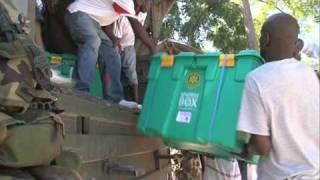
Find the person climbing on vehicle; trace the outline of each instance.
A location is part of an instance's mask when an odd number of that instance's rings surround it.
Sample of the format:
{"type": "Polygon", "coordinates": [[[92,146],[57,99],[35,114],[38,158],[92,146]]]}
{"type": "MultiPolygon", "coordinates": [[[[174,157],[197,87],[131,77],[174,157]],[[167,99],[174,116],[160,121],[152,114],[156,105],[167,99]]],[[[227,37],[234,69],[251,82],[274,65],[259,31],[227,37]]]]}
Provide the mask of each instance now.
{"type": "Polygon", "coordinates": [[[120,79],[121,75],[121,69],[120,56],[115,47],[119,46],[119,39],[114,36],[112,23],[113,23],[122,16],[127,16],[137,38],[138,38],[154,53],[156,49],[155,45],[148,35],[148,34],[141,24],[137,19],[133,0],[76,0],[68,6],[65,21],[74,41],[77,45],[78,49],[76,66],[75,67],[73,77],[75,81],[75,89],[80,91],[89,92],[90,88],[95,76],[97,60],[99,65],[101,77],[103,82],[104,98],[111,101],[127,107],[134,108],[138,107],[138,103],[134,102],[125,101],[123,95],[123,90],[120,79]]]}
{"type": "Polygon", "coordinates": [[[311,68],[296,59],[296,56],[299,30],[299,26],[296,19],[289,14],[281,13],[269,17],[263,25],[261,32],[260,44],[262,57],[265,59],[266,63],[249,74],[246,79],[242,102],[239,119],[238,130],[252,135],[244,154],[246,155],[259,154],[261,158],[258,164],[258,180],[265,180],[290,179],[303,179],[314,180],[320,178],[319,170],[320,148],[319,121],[320,123],[319,106],[319,82],[315,73],[311,68]]]}
{"type": "MultiPolygon", "coordinates": [[[[121,60],[122,71],[121,78],[121,82],[125,90],[128,86],[132,90],[135,102],[139,103],[138,80],[136,69],[136,58],[135,39],[135,35],[133,30],[127,17],[120,17],[113,25],[114,30],[114,34],[118,39],[119,37],[120,45],[119,49],[121,60]]],[[[143,0],[135,0],[135,9],[137,18],[143,26],[145,20],[147,16],[146,9],[143,0]]]]}

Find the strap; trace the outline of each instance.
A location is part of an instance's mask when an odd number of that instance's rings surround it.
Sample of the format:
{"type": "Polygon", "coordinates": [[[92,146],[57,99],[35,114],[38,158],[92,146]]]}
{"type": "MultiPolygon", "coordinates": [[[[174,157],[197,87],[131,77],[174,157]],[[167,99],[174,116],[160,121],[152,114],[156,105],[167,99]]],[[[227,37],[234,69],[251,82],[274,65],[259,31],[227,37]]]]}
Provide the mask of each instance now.
{"type": "Polygon", "coordinates": [[[227,62],[227,55],[223,55],[224,57],[224,65],[222,67],[221,73],[218,86],[216,93],[216,97],[215,102],[213,106],[212,118],[211,119],[209,129],[208,136],[210,141],[211,141],[213,137],[212,138],[213,132],[214,122],[216,119],[217,114],[220,101],[222,92],[223,84],[224,84],[224,80],[227,62]]]}
{"type": "Polygon", "coordinates": [[[56,127],[56,128],[60,128],[61,132],[62,132],[62,136],[65,137],[66,133],[65,132],[64,123],[60,116],[54,113],[48,112],[44,112],[41,116],[37,117],[34,121],[30,122],[30,124],[35,124],[46,123],[52,121],[56,127]]]}
{"type": "Polygon", "coordinates": [[[0,124],[3,124],[7,126],[15,125],[19,124],[21,125],[25,124],[24,122],[19,120],[15,119],[4,112],[1,112],[0,110],[0,124]]]}

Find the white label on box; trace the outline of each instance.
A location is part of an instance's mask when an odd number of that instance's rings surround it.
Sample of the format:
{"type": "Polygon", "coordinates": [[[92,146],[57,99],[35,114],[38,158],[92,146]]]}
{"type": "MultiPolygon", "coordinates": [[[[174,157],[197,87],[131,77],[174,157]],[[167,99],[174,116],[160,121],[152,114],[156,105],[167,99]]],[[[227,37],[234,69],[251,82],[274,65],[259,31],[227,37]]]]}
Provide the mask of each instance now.
{"type": "Polygon", "coordinates": [[[179,107],[184,108],[189,108],[193,109],[197,108],[198,98],[199,98],[199,94],[190,92],[185,92],[181,93],[179,101],[179,107]]]}
{"type": "Polygon", "coordinates": [[[190,112],[182,111],[178,111],[177,118],[176,116],[176,121],[181,123],[185,123],[189,124],[191,120],[192,116],[192,113],[190,112]]]}

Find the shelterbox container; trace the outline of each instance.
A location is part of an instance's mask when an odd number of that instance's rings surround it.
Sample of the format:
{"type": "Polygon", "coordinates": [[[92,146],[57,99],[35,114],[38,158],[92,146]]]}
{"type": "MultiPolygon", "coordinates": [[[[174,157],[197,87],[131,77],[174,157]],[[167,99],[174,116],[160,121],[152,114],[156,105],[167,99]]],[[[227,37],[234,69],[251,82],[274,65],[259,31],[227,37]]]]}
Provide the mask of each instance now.
{"type": "Polygon", "coordinates": [[[168,145],[175,148],[203,153],[228,158],[231,156],[230,152],[240,153],[248,138],[243,137],[238,134],[236,130],[242,95],[243,88],[246,75],[264,62],[257,52],[252,50],[246,50],[234,55],[225,55],[218,52],[199,55],[192,53],[182,53],[175,56],[171,56],[164,54],[159,54],[155,55],[151,63],[148,78],[148,84],[141,114],[139,118],[138,129],[143,133],[150,136],[160,136],[164,141],[168,145]]]}
{"type": "MultiPolygon", "coordinates": [[[[72,72],[74,68],[76,61],[76,56],[75,56],[71,54],[62,54],[46,53],[49,61],[50,67],[55,70],[58,71],[60,76],[67,78],[72,79],[72,72]]],[[[96,72],[96,76],[94,82],[90,87],[90,94],[99,98],[103,98],[102,85],[100,77],[99,69],[97,68],[96,72]]]]}

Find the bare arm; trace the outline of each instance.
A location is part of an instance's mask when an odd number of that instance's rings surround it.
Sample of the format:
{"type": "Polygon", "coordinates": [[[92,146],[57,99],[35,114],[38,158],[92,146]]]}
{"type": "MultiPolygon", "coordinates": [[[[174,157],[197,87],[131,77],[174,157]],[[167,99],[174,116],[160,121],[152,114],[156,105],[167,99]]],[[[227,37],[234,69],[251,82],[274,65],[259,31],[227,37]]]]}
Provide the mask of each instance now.
{"type": "Polygon", "coordinates": [[[245,156],[254,155],[260,155],[262,156],[267,154],[270,152],[272,145],[270,136],[252,135],[250,139],[249,143],[245,150],[244,154],[245,156]]]}
{"type": "Polygon", "coordinates": [[[156,46],[154,42],[149,36],[145,29],[140,22],[136,19],[129,17],[128,18],[129,20],[133,30],[137,38],[141,40],[152,52],[153,53],[157,52],[156,51],[156,46]]]}
{"type": "Polygon", "coordinates": [[[116,47],[117,47],[121,48],[120,43],[119,37],[118,39],[114,34],[113,29],[113,24],[110,24],[110,25],[102,27],[102,29],[111,40],[113,42],[113,46],[116,47]]]}

